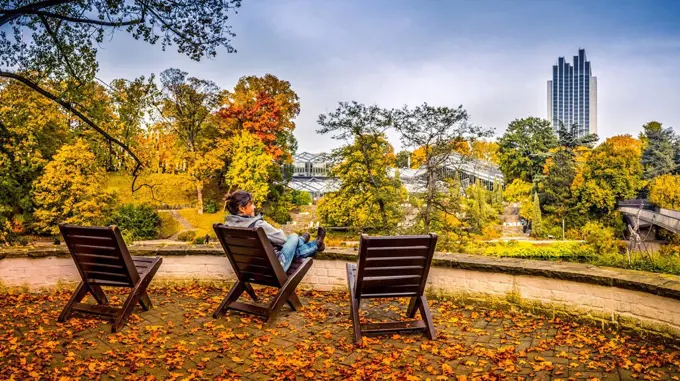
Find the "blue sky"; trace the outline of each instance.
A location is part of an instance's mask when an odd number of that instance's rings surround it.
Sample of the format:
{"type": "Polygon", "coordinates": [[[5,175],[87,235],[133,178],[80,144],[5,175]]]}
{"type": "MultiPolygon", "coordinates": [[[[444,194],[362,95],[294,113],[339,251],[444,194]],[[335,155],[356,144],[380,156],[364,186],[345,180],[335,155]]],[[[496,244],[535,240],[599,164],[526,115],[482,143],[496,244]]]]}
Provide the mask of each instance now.
{"type": "MultiPolygon", "coordinates": [[[[238,14],[231,17],[237,54],[220,53],[216,58],[196,63],[170,49],[163,53],[159,47],[135,41],[123,32],[100,48],[100,78],[106,80],[158,73],[169,67],[179,68],[197,77],[213,80],[222,88],[232,88],[240,76],[272,74],[289,81],[302,100],[295,134],[299,142],[299,151],[320,152],[337,147],[339,143],[315,133],[318,114],[335,110],[338,101],[351,100],[391,107],[423,103],[456,106],[462,104],[477,125],[494,128],[499,136],[511,120],[528,116],[547,117],[546,81],[551,78],[551,68],[559,56],[572,57],[583,47],[598,79],[598,125],[601,138],[623,133],[637,134],[645,122],[656,119],[667,126],[680,127],[680,1],[541,1],[537,0],[461,1],[428,0],[414,1],[351,1],[329,0],[289,1],[245,0],[238,14]]],[[[398,135],[392,132],[390,139],[397,149],[400,145],[398,135]]]]}

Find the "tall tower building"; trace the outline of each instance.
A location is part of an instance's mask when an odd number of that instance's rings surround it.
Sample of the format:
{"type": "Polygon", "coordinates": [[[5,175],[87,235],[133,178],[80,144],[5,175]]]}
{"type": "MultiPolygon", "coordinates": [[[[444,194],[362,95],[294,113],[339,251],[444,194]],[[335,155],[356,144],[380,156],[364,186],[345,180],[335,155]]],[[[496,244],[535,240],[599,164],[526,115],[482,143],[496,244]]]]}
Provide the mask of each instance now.
{"type": "Polygon", "coordinates": [[[578,55],[573,57],[573,64],[568,63],[564,57],[559,57],[557,64],[553,66],[553,74],[547,85],[547,98],[548,118],[552,123],[554,129],[558,130],[560,121],[568,127],[576,123],[579,136],[597,133],[597,78],[592,76],[591,65],[586,59],[585,50],[580,48],[578,55]]]}

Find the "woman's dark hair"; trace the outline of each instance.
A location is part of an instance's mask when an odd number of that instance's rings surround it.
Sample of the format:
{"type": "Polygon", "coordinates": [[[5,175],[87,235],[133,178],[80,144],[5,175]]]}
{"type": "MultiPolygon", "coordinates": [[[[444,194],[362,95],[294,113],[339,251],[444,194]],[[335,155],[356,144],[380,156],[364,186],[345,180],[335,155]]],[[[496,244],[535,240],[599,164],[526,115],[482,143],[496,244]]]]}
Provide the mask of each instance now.
{"type": "Polygon", "coordinates": [[[248,205],[252,200],[252,195],[248,192],[241,190],[237,190],[228,194],[225,199],[225,204],[226,208],[231,214],[235,215],[239,215],[239,208],[248,205]]]}

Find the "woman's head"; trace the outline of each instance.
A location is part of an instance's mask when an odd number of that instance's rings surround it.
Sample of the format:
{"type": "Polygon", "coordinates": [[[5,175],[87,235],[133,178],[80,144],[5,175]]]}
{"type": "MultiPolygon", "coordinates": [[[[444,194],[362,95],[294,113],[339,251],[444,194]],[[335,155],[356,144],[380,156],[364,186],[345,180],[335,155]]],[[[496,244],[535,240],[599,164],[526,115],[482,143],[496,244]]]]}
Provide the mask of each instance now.
{"type": "Polygon", "coordinates": [[[234,215],[239,215],[254,216],[254,206],[252,202],[252,195],[248,192],[241,190],[237,190],[233,192],[228,194],[225,201],[226,207],[229,212],[234,215]]]}

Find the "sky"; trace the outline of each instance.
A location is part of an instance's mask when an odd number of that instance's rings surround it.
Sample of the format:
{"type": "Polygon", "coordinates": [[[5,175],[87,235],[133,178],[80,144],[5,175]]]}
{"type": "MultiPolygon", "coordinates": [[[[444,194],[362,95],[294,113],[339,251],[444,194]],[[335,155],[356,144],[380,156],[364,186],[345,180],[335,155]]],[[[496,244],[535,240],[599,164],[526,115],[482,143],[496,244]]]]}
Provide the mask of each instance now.
{"type": "MultiPolygon", "coordinates": [[[[214,81],[222,88],[231,90],[241,76],[271,74],[288,81],[300,97],[301,111],[296,120],[295,135],[299,143],[298,152],[327,152],[343,143],[316,133],[318,115],[336,110],[339,101],[357,101],[387,108],[428,104],[466,108],[474,124],[494,129],[499,137],[511,120],[531,116],[547,118],[547,81],[559,56],[570,58],[584,48],[598,82],[598,133],[601,139],[623,133],[638,134],[645,122],[656,120],[680,132],[680,1],[636,0],[598,1],[482,0],[475,1],[433,0],[410,1],[392,0],[244,0],[239,12],[229,16],[235,35],[231,44],[239,51],[230,55],[224,49],[213,59],[194,62],[170,48],[165,52],[122,33],[99,47],[100,78],[106,81],[121,77],[131,78],[160,72],[171,67],[187,71],[189,75],[214,81]]],[[[397,150],[401,148],[398,133],[387,134],[397,150]]]]}

